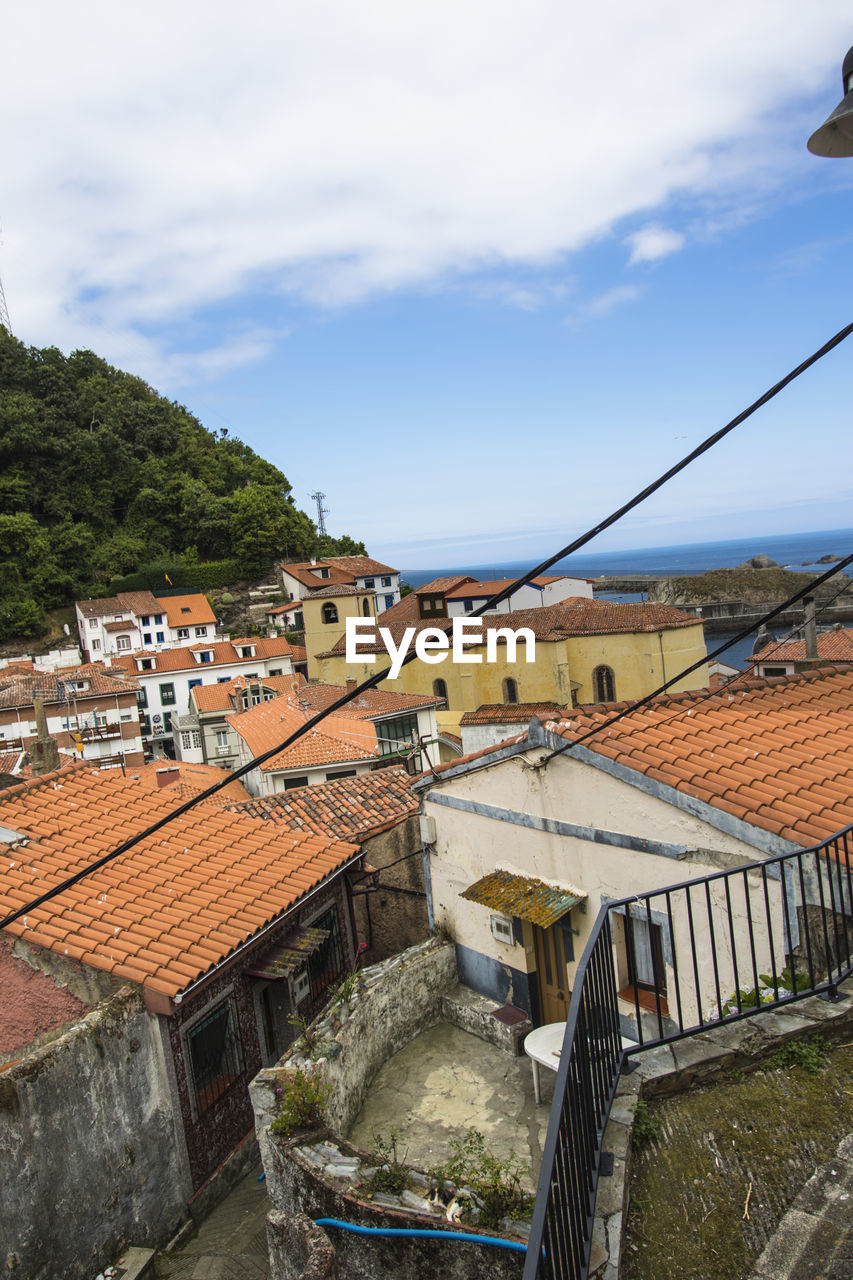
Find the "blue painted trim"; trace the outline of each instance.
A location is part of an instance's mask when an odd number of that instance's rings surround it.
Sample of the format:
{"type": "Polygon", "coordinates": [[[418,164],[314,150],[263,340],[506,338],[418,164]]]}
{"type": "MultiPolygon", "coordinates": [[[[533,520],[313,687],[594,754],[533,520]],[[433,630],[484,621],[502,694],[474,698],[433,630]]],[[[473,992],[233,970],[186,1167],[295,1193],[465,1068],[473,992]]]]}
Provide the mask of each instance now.
{"type": "Polygon", "coordinates": [[[437,791],[428,796],[429,802],[491,819],[561,836],[577,838],[588,842],[618,847],[675,859],[683,858],[688,852],[688,846],[671,844],[615,832],[574,824],[508,809],[442,793],[437,791]]]}

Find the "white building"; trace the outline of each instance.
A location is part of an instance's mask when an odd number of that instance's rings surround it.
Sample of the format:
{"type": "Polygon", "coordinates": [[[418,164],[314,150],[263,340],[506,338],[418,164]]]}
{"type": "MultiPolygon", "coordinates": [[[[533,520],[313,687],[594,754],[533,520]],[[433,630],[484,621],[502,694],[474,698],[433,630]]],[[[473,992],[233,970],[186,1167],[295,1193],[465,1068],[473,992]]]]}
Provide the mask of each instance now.
{"type": "Polygon", "coordinates": [[[279,566],[284,593],[290,601],[299,601],[310,595],[312,591],[330,586],[353,586],[372,592],[375,598],[377,615],[400,602],[399,571],[366,556],[353,556],[330,557],[299,563],[283,563],[279,566]]]}
{"type": "MultiPolygon", "coordinates": [[[[593,586],[588,580],[561,576],[540,576],[514,591],[510,596],[495,607],[494,612],[506,613],[555,604],[570,598],[593,598],[593,586]]],[[[481,606],[492,596],[508,588],[513,579],[490,581],[467,581],[445,592],[448,616],[462,616],[481,606]]]]}
{"type": "Polygon", "coordinates": [[[291,649],[287,641],[281,638],[252,637],[230,641],[200,642],[188,648],[172,648],[153,652],[142,650],[131,655],[114,657],[110,665],[124,667],[139,683],[140,723],[146,745],[158,744],[170,755],[174,749],[172,717],[187,715],[191,690],[198,686],[230,681],[238,675],[253,678],[292,674],[291,649]]]}
{"type": "Polygon", "coordinates": [[[216,638],[216,617],[202,592],[156,597],[149,591],[119,593],[116,597],[81,601],[76,604],[77,623],[82,649],[87,661],[96,661],[112,654],[122,653],[129,654],[141,649],[157,651],[176,646],[188,646],[216,638]]]}

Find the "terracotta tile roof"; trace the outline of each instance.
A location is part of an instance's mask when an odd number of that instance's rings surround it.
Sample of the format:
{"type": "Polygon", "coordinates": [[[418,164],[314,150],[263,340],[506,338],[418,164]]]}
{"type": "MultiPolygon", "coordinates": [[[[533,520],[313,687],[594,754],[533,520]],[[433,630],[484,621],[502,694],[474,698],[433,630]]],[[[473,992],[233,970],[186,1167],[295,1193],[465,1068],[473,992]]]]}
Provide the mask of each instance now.
{"type": "MultiPolygon", "coordinates": [[[[514,630],[525,627],[532,631],[538,642],[557,642],[576,636],[653,632],[701,625],[701,619],[675,607],[651,603],[620,603],[575,597],[565,601],[542,607],[515,611],[511,614],[489,615],[479,620],[485,632],[509,627],[514,630]]],[[[396,619],[389,624],[384,621],[385,615],[380,615],[377,621],[376,639],[372,643],[366,636],[358,638],[360,653],[385,652],[385,647],[378,631],[378,626],[388,626],[396,645],[401,641],[406,625],[421,629],[438,626],[451,630],[452,618],[412,619],[408,624],[396,619]]],[[[340,638],[332,649],[317,656],[322,657],[345,653],[346,636],[340,638]]],[[[476,643],[472,638],[468,643],[476,643]]]]}
{"type": "MultiPolygon", "coordinates": [[[[8,927],[9,933],[169,996],[176,995],[293,907],[311,889],[340,868],[358,852],[354,845],[311,834],[289,832],[277,823],[213,806],[200,805],[172,822],[132,850],[8,927]]],[[[23,846],[0,845],[0,911],[14,910],[175,808],[173,789],[154,790],[120,771],[80,768],[0,791],[0,825],[25,834],[30,842],[23,846]]]]}
{"type": "Polygon", "coordinates": [[[119,621],[111,621],[104,624],[104,629],[111,634],[125,632],[136,629],[138,624],[135,618],[119,621]]]}
{"type": "MultiPolygon", "coordinates": [[[[128,775],[148,788],[171,791],[175,804],[198,794],[228,776],[228,771],[215,766],[174,760],[161,760],[127,769],[128,775]]],[[[250,799],[250,794],[239,780],[232,780],[215,795],[202,803],[222,806],[235,804],[250,799]]]]}
{"type": "MultiPolygon", "coordinates": [[[[709,696],[694,692],[666,695],[639,709],[583,744],[588,750],[698,798],[749,823],[806,847],[819,843],[853,821],[853,669],[819,668],[809,673],[737,683],[709,696]]],[[[608,704],[570,710],[568,720],[545,725],[570,740],[603,723],[615,708],[631,704],[608,704]]]]}
{"type": "Polygon", "coordinates": [[[216,624],[216,617],[203,593],[194,593],[180,596],[168,596],[159,601],[160,611],[164,611],[169,625],[174,628],[195,625],[216,624]]]}
{"type": "Polygon", "coordinates": [[[318,561],[316,565],[304,564],[282,564],[282,571],[291,576],[308,588],[316,588],[332,584],[353,584],[353,574],[331,566],[325,561],[318,561]],[[322,577],[317,571],[324,567],[329,569],[328,575],[322,577]]]}
{"type": "Polygon", "coordinates": [[[418,621],[420,617],[418,599],[417,594],[413,591],[402,597],[400,601],[381,612],[378,616],[379,625],[389,625],[396,622],[409,624],[414,621],[418,621]]]}
{"type": "MultiPolygon", "coordinates": [[[[364,691],[342,709],[338,714],[344,717],[359,719],[370,719],[442,705],[445,699],[439,697],[398,692],[379,688],[364,691]]],[[[302,684],[294,694],[298,702],[308,707],[314,713],[327,707],[347,692],[346,686],[326,683],[302,684]]]]}
{"type": "Polygon", "coordinates": [[[302,664],[307,663],[307,650],[305,646],[291,644],[291,659],[293,664],[302,664]]]}
{"type": "Polygon", "coordinates": [[[401,767],[389,767],[354,777],[337,779],[319,785],[298,788],[276,796],[252,800],[239,809],[272,820],[294,831],[308,831],[331,838],[360,843],[398,824],[418,812],[418,801],[412,793],[412,779],[401,767]]]}
{"type": "Polygon", "coordinates": [[[92,599],[77,602],[77,607],[85,617],[101,617],[128,611],[141,615],[163,612],[160,602],[148,591],[121,593],[115,597],[92,599]]]}
{"type": "Polygon", "coordinates": [[[455,575],[451,576],[439,577],[413,590],[414,596],[440,594],[445,595],[450,591],[466,583],[474,583],[476,580],[468,575],[455,575]]]}
{"type": "Polygon", "coordinates": [[[245,676],[237,676],[230,680],[210,685],[198,685],[190,690],[190,697],[200,714],[215,711],[232,711],[241,709],[240,698],[247,687],[257,687],[259,680],[265,689],[274,689],[279,695],[294,694],[305,684],[304,677],[297,673],[272,677],[266,676],[251,680],[245,676]]]}
{"type": "Polygon", "coordinates": [[[282,637],[276,638],[252,637],[244,640],[199,642],[191,646],[174,647],[155,651],[139,650],[131,654],[111,655],[111,665],[133,673],[137,671],[136,658],[143,658],[152,662],[149,672],[160,672],[193,669],[210,670],[218,665],[233,665],[254,663],[263,658],[289,657],[291,652],[289,643],[282,637]],[[236,645],[255,645],[255,656],[243,658],[237,651],[236,645]],[[199,664],[192,655],[201,651],[214,653],[211,663],[199,664]]]}
{"type": "Polygon", "coordinates": [[[501,704],[484,704],[473,711],[464,713],[460,721],[461,725],[515,723],[527,722],[535,716],[541,719],[550,719],[565,708],[554,702],[541,702],[535,703],[501,704]]]}
{"type": "Polygon", "coordinates": [[[336,557],[327,557],[324,562],[356,576],[392,575],[399,571],[368,556],[360,555],[349,555],[336,557]]]}
{"type": "Polygon", "coordinates": [[[514,916],[547,929],[589,895],[571,886],[557,885],[498,867],[460,893],[460,897],[501,912],[508,916],[514,916]]]}
{"type": "Polygon", "coordinates": [[[19,767],[24,756],[24,752],[20,750],[12,751],[0,752],[0,774],[14,774],[20,771],[19,767]]]}
{"type": "Polygon", "coordinates": [[[351,596],[370,595],[371,589],[357,586],[353,584],[333,584],[323,586],[310,591],[308,599],[321,599],[351,596]]]}
{"type": "MultiPolygon", "coordinates": [[[[840,628],[817,634],[818,658],[826,662],[853,661],[853,628],[840,628]]],[[[752,653],[748,660],[753,663],[783,663],[807,661],[807,656],[805,639],[772,642],[752,653]]]]}
{"type": "MultiPolygon", "coordinates": [[[[445,592],[446,599],[452,599],[487,598],[511,586],[516,579],[505,579],[492,581],[473,581],[456,587],[445,592]]],[[[564,579],[560,576],[538,576],[531,580],[530,586],[543,587],[564,579]]]]}
{"type": "MultiPolygon", "coordinates": [[[[322,727],[314,728],[286,749],[272,757],[260,767],[267,772],[323,766],[327,764],[373,760],[379,754],[375,727],[371,722],[345,718],[341,715],[330,715],[322,723],[322,727]]],[[[244,740],[253,757],[273,748],[288,737],[315,714],[286,705],[285,699],[279,698],[261,704],[245,712],[231,714],[227,719],[244,740]]]]}
{"type": "Polygon", "coordinates": [[[0,671],[0,707],[7,708],[32,705],[35,696],[40,696],[45,704],[65,703],[68,699],[80,702],[93,697],[135,694],[140,686],[132,676],[124,672],[110,671],[101,664],[87,664],[77,667],[65,668],[52,672],[32,672],[24,674],[10,674],[6,671],[0,671]],[[88,688],[75,691],[69,687],[72,682],[76,684],[87,683],[88,688]]]}

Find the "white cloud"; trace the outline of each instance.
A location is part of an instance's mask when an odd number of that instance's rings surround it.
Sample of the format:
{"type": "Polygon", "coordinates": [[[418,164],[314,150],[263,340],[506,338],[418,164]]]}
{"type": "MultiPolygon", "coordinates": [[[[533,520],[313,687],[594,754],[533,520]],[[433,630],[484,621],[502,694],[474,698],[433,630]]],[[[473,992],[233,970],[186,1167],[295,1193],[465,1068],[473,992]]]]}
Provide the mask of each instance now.
{"type": "Polygon", "coordinates": [[[626,242],[631,248],[629,265],[647,262],[654,262],[680,250],[685,242],[685,236],[681,233],[656,224],[651,224],[639,230],[626,238],[626,242]]]}
{"type": "MultiPolygon", "coordinates": [[[[449,0],[314,1],[310,6],[251,0],[238,10],[218,0],[201,7],[152,1],[142,10],[84,0],[73,8],[48,0],[39,5],[17,6],[4,23],[4,91],[16,117],[4,150],[2,274],[14,326],[28,341],[71,347],[87,341],[112,358],[133,349],[162,365],[180,343],[151,333],[226,302],[238,311],[252,290],[332,308],[384,292],[531,268],[565,274],[566,257],[625,222],[690,195],[735,206],[747,200],[768,149],[791,169],[785,111],[825,84],[826,67],[837,63],[849,26],[848,5],[828,0],[804,20],[797,0],[722,0],[709,11],[667,0],[648,8],[614,0],[581,9],[552,0],[472,0],[463,7],[449,0]]],[[[630,237],[633,261],[650,261],[675,248],[674,233],[650,224],[630,237]]],[[[510,303],[533,308],[543,295],[521,283],[510,303]]]]}
{"type": "Polygon", "coordinates": [[[574,315],[568,318],[568,324],[576,324],[580,318],[602,318],[619,306],[636,301],[642,295],[642,290],[635,286],[629,285],[620,285],[613,287],[583,303],[574,315]]]}

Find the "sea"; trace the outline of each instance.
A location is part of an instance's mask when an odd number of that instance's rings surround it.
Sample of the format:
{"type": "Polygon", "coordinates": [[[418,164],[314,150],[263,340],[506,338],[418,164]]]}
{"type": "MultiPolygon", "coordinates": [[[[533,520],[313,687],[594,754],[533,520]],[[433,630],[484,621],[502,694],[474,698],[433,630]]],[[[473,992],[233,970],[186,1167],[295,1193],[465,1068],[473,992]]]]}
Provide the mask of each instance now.
{"type": "MultiPolygon", "coordinates": [[[[556,563],[546,572],[584,578],[619,577],[635,574],[662,576],[687,576],[715,569],[736,567],[762,553],[783,567],[798,572],[812,571],[816,576],[830,566],[816,563],[825,555],[843,557],[853,552],[853,528],[782,535],[774,535],[596,553],[581,551],[556,563]]],[[[402,570],[402,579],[415,588],[437,577],[464,574],[480,580],[496,580],[521,577],[545,557],[538,560],[506,561],[478,565],[460,564],[415,570],[402,570]]],[[[733,646],[719,660],[735,667],[743,667],[752,649],[752,637],[733,646]]],[[[642,596],[635,594],[597,592],[597,597],[625,601],[638,600],[642,596]]],[[[708,636],[709,651],[726,642],[729,637],[721,632],[708,636]]],[[[785,633],[778,629],[773,634],[781,638],[785,633]]]]}

